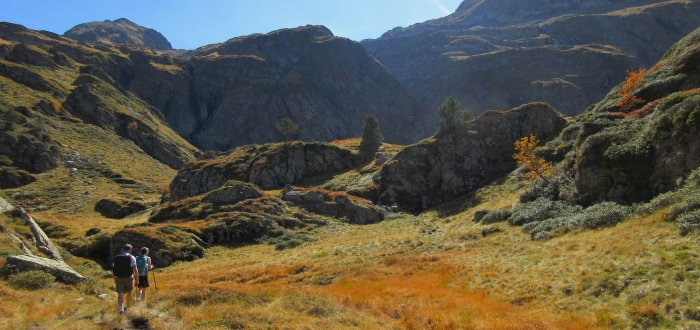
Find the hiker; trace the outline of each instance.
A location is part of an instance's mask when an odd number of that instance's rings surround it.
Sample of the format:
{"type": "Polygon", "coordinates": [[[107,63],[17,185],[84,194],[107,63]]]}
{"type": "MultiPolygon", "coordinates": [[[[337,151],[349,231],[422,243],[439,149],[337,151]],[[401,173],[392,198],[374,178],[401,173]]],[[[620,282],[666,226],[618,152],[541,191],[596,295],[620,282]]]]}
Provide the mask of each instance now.
{"type": "Polygon", "coordinates": [[[122,249],[122,253],[114,257],[113,272],[118,296],[119,310],[121,314],[125,313],[126,309],[124,305],[124,294],[126,293],[128,303],[132,303],[131,293],[133,290],[134,285],[139,286],[138,271],[135,257],[130,254],[132,247],[130,244],[125,244],[122,249]]]}
{"type": "Polygon", "coordinates": [[[148,271],[153,269],[154,267],[152,264],[150,256],[148,257],[149,250],[147,247],[143,247],[140,251],[141,255],[136,258],[137,267],[139,276],[138,285],[137,284],[138,289],[136,299],[138,301],[146,301],[146,290],[149,286],[148,275],[148,271]]]}

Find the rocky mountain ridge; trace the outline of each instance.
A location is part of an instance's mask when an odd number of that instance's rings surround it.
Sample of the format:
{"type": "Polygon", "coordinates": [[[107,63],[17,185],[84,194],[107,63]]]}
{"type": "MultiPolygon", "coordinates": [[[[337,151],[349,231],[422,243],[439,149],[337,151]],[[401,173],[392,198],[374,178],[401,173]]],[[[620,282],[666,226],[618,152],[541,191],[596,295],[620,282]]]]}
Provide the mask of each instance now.
{"type": "Polygon", "coordinates": [[[124,18],[121,18],[113,21],[107,20],[100,22],[92,22],[80,24],[66,31],[63,36],[72,39],[89,43],[96,43],[109,45],[124,44],[129,44],[150,47],[159,50],[173,50],[170,42],[158,31],[140,26],[124,18]]]}
{"type": "Polygon", "coordinates": [[[625,71],[653,65],[673,43],[692,31],[700,24],[700,1],[564,1],[560,2],[538,1],[488,1],[465,1],[457,12],[444,18],[390,31],[378,39],[361,41],[363,45],[405,85],[428,112],[435,108],[448,96],[456,97],[477,114],[490,109],[508,109],[530,102],[546,102],[566,115],[579,114],[590,105],[598,101],[625,76],[625,71]]]}

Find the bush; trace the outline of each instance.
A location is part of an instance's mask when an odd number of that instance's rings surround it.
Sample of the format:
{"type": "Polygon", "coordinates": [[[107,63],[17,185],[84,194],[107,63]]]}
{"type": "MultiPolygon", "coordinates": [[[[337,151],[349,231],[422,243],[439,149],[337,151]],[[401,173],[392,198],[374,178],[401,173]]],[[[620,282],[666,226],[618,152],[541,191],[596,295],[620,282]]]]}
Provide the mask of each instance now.
{"type": "Polygon", "coordinates": [[[631,213],[631,208],[612,202],[604,202],[592,206],[576,214],[572,214],[556,217],[538,222],[534,222],[523,227],[524,230],[529,231],[533,239],[547,239],[551,237],[554,230],[560,233],[565,233],[578,228],[582,228],[593,229],[605,226],[612,226],[625,220],[631,213]]]}
{"type": "Polygon", "coordinates": [[[684,236],[688,234],[694,230],[700,227],[700,210],[696,210],[689,213],[684,214],[678,217],[678,225],[680,230],[680,234],[684,236]]]}
{"type": "Polygon", "coordinates": [[[9,284],[17,288],[25,289],[34,290],[45,288],[49,288],[54,286],[56,278],[52,275],[43,271],[37,270],[33,270],[10,275],[7,280],[9,284]]]}
{"type": "Polygon", "coordinates": [[[542,197],[532,202],[521,204],[513,208],[511,217],[509,219],[510,224],[519,226],[533,222],[563,216],[573,215],[582,212],[582,206],[574,206],[556,201],[552,201],[546,198],[542,197]]]}
{"type": "Polygon", "coordinates": [[[277,235],[277,237],[264,236],[255,240],[259,243],[264,243],[274,245],[277,250],[282,250],[296,247],[306,242],[312,242],[317,240],[316,238],[309,235],[305,233],[297,233],[293,231],[288,229],[284,229],[279,233],[271,232],[270,235],[277,235]]]}
{"type": "Polygon", "coordinates": [[[490,224],[505,221],[509,219],[512,214],[511,207],[506,207],[504,208],[498,208],[488,213],[482,218],[481,223],[484,224],[490,224]]]}

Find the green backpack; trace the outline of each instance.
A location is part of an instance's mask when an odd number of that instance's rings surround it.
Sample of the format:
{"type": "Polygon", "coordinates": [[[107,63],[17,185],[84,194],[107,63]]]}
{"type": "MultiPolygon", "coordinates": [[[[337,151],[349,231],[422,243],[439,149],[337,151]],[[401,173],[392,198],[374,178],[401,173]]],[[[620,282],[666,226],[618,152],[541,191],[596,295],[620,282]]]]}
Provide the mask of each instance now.
{"type": "Polygon", "coordinates": [[[145,255],[140,255],[140,256],[136,258],[136,262],[139,275],[140,276],[147,276],[148,274],[148,257],[145,255]]]}

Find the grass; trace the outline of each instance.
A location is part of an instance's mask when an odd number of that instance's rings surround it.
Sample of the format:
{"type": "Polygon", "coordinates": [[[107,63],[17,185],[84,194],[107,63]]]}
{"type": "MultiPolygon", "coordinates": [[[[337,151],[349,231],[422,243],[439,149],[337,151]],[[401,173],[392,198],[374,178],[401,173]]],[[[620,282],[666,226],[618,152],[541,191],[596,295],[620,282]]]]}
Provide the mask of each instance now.
{"type": "MultiPolygon", "coordinates": [[[[110,279],[99,279],[105,272],[91,261],[75,257],[68,262],[97,280],[98,286],[107,289],[108,301],[96,298],[96,292],[58,284],[57,288],[22,293],[0,280],[0,293],[9,297],[0,312],[9,316],[1,321],[9,327],[35,323],[47,328],[78,327],[84,328],[123,327],[146,319],[151,326],[178,329],[212,329],[224,327],[268,328],[274,326],[295,329],[309,328],[504,329],[595,329],[637,327],[673,328],[694,322],[675,315],[695,315],[689,311],[700,302],[697,296],[700,257],[695,250],[700,241],[697,232],[681,237],[674,224],[663,220],[668,207],[606,229],[574,231],[547,241],[532,241],[527,233],[503,223],[494,226],[501,230],[485,237],[481,234],[485,227],[471,221],[476,210],[511,206],[526,187],[517,182],[505,181],[481,189],[476,193],[428,211],[417,217],[404,215],[372,225],[356,226],[333,220],[330,224],[313,229],[314,239],[292,249],[280,250],[273,244],[210,247],[202,259],[190,262],[179,262],[155,272],[159,291],[149,290],[149,301],[132,309],[122,318],[116,312],[115,293],[108,289],[113,285],[110,279]],[[37,313],[23,313],[31,301],[41,301],[37,313]]],[[[122,222],[84,216],[76,217],[45,212],[35,216],[42,221],[52,220],[66,227],[73,236],[95,226],[117,229],[126,224],[146,221],[146,214],[122,222]]]]}

